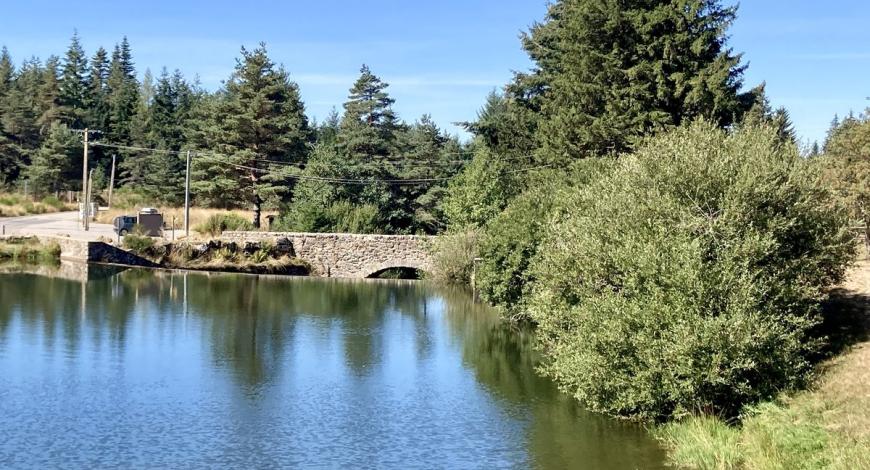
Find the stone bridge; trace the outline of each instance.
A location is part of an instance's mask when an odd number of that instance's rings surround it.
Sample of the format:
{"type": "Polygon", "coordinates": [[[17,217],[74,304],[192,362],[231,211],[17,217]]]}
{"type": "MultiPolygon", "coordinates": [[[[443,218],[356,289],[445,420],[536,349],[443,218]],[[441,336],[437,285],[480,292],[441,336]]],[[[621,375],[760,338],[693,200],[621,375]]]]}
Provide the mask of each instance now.
{"type": "Polygon", "coordinates": [[[312,270],[311,274],[316,276],[346,278],[366,278],[375,277],[384,271],[393,268],[410,268],[428,272],[432,265],[429,244],[435,237],[425,236],[402,235],[338,234],[281,232],[241,232],[227,231],[222,234],[221,239],[238,243],[271,241],[277,245],[288,247],[294,255],[310,264],[312,270]]]}

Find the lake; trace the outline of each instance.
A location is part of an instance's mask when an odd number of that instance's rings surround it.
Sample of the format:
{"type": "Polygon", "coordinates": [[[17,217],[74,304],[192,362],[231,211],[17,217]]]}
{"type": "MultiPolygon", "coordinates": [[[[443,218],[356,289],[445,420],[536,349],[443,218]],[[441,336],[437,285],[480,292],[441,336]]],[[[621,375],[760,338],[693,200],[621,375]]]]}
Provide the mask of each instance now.
{"type": "Polygon", "coordinates": [[[640,426],[591,414],[536,374],[532,333],[501,323],[493,311],[472,301],[468,293],[411,281],[353,281],[118,269],[93,266],[86,270],[65,266],[56,270],[41,268],[41,274],[14,272],[0,275],[0,468],[261,468],[284,467],[327,468],[579,468],[598,469],[661,468],[663,452],[640,426]]]}

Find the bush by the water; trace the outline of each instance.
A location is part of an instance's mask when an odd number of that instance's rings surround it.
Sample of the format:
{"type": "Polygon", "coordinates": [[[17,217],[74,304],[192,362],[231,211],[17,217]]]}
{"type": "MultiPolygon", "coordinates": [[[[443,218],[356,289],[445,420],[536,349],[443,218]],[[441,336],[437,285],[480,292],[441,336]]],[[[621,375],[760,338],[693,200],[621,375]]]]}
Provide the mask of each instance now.
{"type": "Polygon", "coordinates": [[[136,253],[141,254],[148,250],[154,246],[154,241],[151,237],[135,233],[131,233],[123,237],[122,243],[125,248],[136,253]]]}
{"type": "Polygon", "coordinates": [[[818,321],[818,303],[826,287],[840,281],[854,251],[843,210],[835,204],[811,165],[804,161],[793,146],[781,144],[773,130],[748,128],[730,133],[707,123],[696,123],[647,141],[635,155],[624,156],[608,174],[562,199],[532,268],[536,281],[529,309],[548,360],[542,369],[593,410],[640,419],[668,419],[702,411],[733,417],[744,405],[775,396],[780,391],[804,383],[810,370],[809,356],[820,344],[809,333],[818,321]]]}
{"type": "Polygon", "coordinates": [[[254,229],[253,224],[248,220],[238,214],[230,213],[222,213],[212,215],[203,223],[196,226],[195,229],[198,233],[214,236],[219,236],[225,231],[249,231],[254,229]]]}
{"type": "Polygon", "coordinates": [[[448,284],[468,285],[470,283],[474,267],[474,261],[477,256],[479,247],[479,233],[473,229],[467,229],[466,231],[442,235],[435,240],[430,248],[433,259],[433,264],[429,277],[436,281],[448,284]]]}
{"type": "Polygon", "coordinates": [[[612,159],[584,159],[565,172],[560,170],[542,173],[529,183],[529,189],[512,201],[505,210],[487,224],[480,242],[479,255],[481,259],[477,273],[477,287],[482,297],[490,303],[501,308],[504,314],[516,320],[526,319],[526,312],[522,304],[534,279],[529,267],[530,260],[535,257],[544,235],[547,221],[552,217],[554,203],[570,192],[598,177],[612,165],[612,159]]]}

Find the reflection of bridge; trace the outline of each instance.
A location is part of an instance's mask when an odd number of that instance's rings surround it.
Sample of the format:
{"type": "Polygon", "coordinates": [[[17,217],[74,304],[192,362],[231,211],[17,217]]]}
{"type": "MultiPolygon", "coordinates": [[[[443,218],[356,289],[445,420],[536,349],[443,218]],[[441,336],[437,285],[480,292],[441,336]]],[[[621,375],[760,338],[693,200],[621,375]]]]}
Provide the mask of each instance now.
{"type": "Polygon", "coordinates": [[[329,277],[354,278],[374,277],[386,270],[394,268],[409,268],[424,271],[431,269],[431,257],[428,245],[433,237],[408,235],[330,234],[314,233],[271,232],[224,232],[221,238],[226,241],[232,241],[237,243],[271,241],[311,265],[313,275],[329,277]]]}

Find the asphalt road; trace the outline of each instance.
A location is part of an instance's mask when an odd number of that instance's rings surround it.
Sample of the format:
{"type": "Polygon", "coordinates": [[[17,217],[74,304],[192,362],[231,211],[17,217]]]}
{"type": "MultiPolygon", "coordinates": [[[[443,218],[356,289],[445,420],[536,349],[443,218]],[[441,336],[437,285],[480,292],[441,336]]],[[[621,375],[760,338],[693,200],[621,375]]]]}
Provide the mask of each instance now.
{"type": "Polygon", "coordinates": [[[0,227],[5,227],[5,235],[53,235],[68,236],[73,239],[88,240],[96,240],[100,237],[115,239],[112,225],[91,223],[89,232],[84,231],[78,219],[78,212],[64,212],[17,217],[0,218],[0,227]]]}

